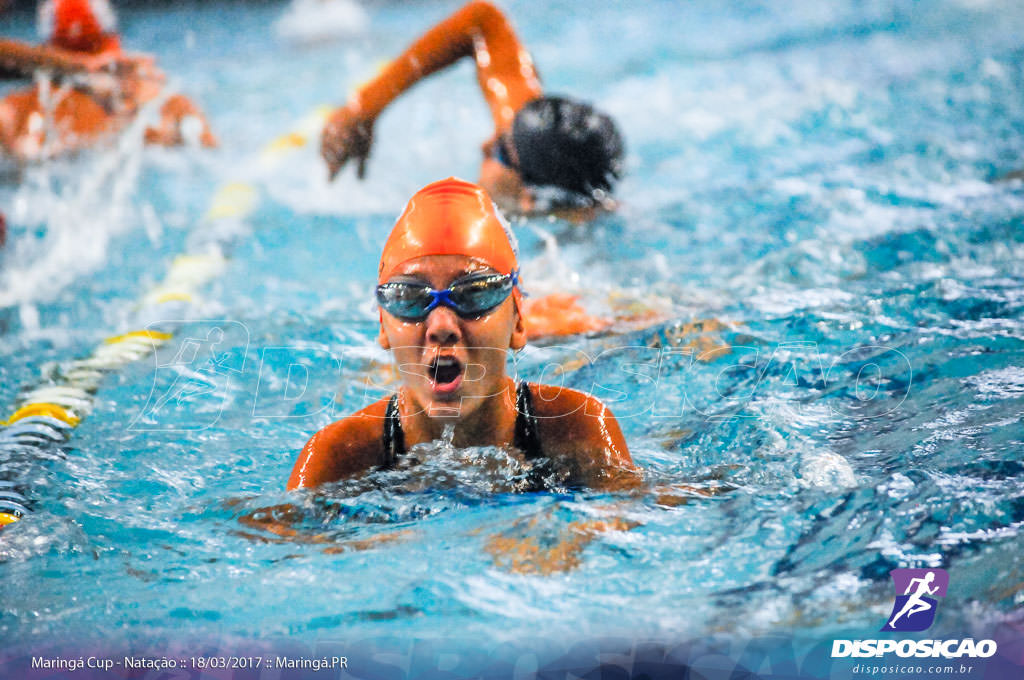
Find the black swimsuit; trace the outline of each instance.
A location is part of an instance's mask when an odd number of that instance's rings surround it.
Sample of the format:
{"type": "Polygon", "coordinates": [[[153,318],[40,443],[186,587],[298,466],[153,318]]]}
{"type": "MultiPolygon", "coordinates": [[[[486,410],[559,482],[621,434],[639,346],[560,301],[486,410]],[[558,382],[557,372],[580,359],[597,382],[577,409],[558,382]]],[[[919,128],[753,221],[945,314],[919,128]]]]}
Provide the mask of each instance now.
{"type": "MultiPolygon", "coordinates": [[[[517,414],[515,423],[514,446],[522,452],[527,461],[535,461],[545,458],[542,450],[537,419],[534,410],[531,392],[526,382],[520,382],[516,389],[516,400],[517,414]]],[[[386,411],[382,439],[384,454],[382,469],[390,469],[394,467],[400,456],[405,455],[406,451],[398,406],[398,395],[394,394],[389,400],[386,411]]],[[[539,478],[542,466],[534,465],[531,477],[531,490],[543,487],[543,481],[539,478]]]]}

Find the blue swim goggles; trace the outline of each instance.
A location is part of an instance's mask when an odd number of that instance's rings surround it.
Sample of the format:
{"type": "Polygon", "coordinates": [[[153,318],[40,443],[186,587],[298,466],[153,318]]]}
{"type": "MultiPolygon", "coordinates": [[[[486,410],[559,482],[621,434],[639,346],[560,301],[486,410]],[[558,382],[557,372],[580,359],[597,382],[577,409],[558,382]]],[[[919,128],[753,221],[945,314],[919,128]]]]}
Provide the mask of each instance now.
{"type": "Polygon", "coordinates": [[[494,146],[493,157],[502,165],[507,168],[514,170],[518,172],[519,168],[512,160],[512,156],[509,150],[508,145],[512,143],[509,135],[502,135],[496,141],[494,146]]]}
{"type": "Polygon", "coordinates": [[[507,299],[518,283],[518,269],[506,275],[494,274],[475,275],[455,281],[446,289],[436,290],[425,284],[405,282],[390,282],[379,285],[376,290],[376,298],[381,308],[397,318],[407,321],[423,321],[433,309],[441,305],[451,308],[462,318],[471,319],[487,314],[507,299]]]}

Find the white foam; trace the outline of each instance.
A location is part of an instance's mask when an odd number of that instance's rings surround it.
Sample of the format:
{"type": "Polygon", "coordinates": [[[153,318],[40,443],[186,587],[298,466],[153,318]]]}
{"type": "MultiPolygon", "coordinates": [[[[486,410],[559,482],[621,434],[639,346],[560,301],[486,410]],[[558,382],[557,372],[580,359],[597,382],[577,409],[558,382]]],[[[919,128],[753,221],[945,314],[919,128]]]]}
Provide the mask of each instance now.
{"type": "Polygon", "coordinates": [[[850,464],[841,455],[828,451],[816,451],[803,457],[800,468],[800,483],[805,486],[828,489],[836,489],[849,488],[857,486],[857,478],[850,464]]]}
{"type": "Polygon", "coordinates": [[[311,43],[350,38],[363,34],[369,26],[369,18],[365,10],[357,3],[352,0],[294,0],[275,23],[274,28],[276,34],[286,40],[298,43],[311,43]]]}
{"type": "Polygon", "coordinates": [[[1018,398],[1024,395],[1024,367],[1016,366],[1011,366],[1002,369],[985,371],[977,375],[966,378],[965,382],[976,390],[984,397],[996,399],[1005,399],[1018,398]]]}

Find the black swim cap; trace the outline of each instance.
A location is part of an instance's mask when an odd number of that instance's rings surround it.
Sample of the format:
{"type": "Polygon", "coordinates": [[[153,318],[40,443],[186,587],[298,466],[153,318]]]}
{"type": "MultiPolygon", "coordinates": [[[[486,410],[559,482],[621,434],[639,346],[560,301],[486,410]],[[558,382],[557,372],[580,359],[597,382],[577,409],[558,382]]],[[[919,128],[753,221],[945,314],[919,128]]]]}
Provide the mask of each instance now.
{"type": "Polygon", "coordinates": [[[622,137],[612,119],[587,104],[556,96],[544,96],[528,103],[515,115],[512,131],[512,139],[518,158],[518,169],[524,181],[534,185],[551,185],[593,198],[597,191],[609,193],[613,182],[621,177],[624,148],[622,137]]]}

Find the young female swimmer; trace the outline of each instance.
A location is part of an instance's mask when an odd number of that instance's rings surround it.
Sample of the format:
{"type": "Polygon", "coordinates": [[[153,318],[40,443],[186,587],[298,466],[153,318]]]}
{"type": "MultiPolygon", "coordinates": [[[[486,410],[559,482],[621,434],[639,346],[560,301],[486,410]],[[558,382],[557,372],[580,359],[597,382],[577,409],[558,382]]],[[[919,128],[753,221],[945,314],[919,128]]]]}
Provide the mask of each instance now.
{"type": "Polygon", "coordinates": [[[473,1],[426,32],[370,82],[355,92],[346,105],[333,111],[322,133],[322,153],[332,178],[349,160],[356,159],[358,175],[362,179],[372,143],[375,120],[394,99],[425,77],[469,55],[475,60],[478,82],[492,114],[495,130],[493,138],[484,144],[480,183],[506,211],[527,213],[570,206],[575,209],[568,217],[587,218],[595,207],[611,207],[611,186],[621,176],[624,151],[623,140],[611,118],[585,103],[562,97],[545,96],[530,54],[519,41],[505,16],[489,2],[473,1]],[[536,188],[556,187],[566,199],[547,206],[538,204],[536,188]]]}
{"type": "Polygon", "coordinates": [[[507,350],[522,348],[526,342],[515,239],[484,189],[453,177],[427,186],[414,195],[388,237],[380,261],[376,296],[380,309],[380,344],[393,352],[403,382],[398,392],[318,431],[303,448],[290,476],[287,488],[310,487],[394,465],[411,446],[440,438],[445,425],[454,425],[454,446],[493,446],[510,448],[538,473],[530,483],[540,489],[543,477],[552,472],[566,484],[606,488],[634,487],[640,480],[615,417],[598,399],[571,389],[528,383],[515,384],[506,373],[507,350]]]}
{"type": "MultiPolygon", "coordinates": [[[[40,5],[40,22],[49,39],[42,45],[31,45],[8,39],[0,39],[0,77],[31,77],[38,70],[50,74],[49,79],[30,88],[10,93],[0,101],[0,151],[22,162],[33,161],[83,148],[129,125],[141,106],[160,95],[165,78],[149,56],[125,53],[121,50],[119,37],[114,30],[114,14],[106,0],[49,0],[40,5]]],[[[205,118],[196,105],[182,95],[172,95],[162,105],[159,123],[146,129],[146,143],[168,146],[182,144],[192,135],[204,146],[217,146],[205,118]]]]}

